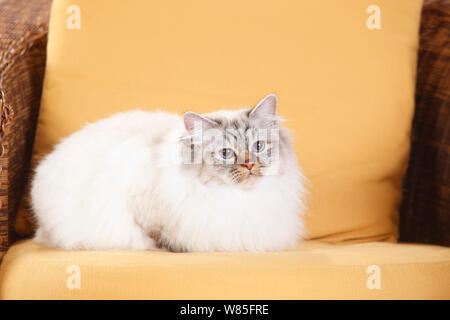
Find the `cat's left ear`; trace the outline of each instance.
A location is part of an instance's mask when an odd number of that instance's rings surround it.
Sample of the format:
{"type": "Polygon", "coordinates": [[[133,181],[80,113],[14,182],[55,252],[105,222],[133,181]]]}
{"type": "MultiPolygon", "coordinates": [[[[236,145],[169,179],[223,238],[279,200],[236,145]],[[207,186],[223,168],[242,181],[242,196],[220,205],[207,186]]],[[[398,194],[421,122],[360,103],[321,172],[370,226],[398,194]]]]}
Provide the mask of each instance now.
{"type": "Polygon", "coordinates": [[[218,124],[214,121],[194,112],[187,112],[183,115],[183,119],[186,130],[190,132],[194,131],[195,128],[206,130],[211,128],[217,125],[218,124]]]}
{"type": "Polygon", "coordinates": [[[256,106],[252,108],[249,114],[250,119],[251,118],[267,118],[276,117],[277,106],[277,102],[278,100],[276,94],[272,93],[263,98],[256,106]]]}

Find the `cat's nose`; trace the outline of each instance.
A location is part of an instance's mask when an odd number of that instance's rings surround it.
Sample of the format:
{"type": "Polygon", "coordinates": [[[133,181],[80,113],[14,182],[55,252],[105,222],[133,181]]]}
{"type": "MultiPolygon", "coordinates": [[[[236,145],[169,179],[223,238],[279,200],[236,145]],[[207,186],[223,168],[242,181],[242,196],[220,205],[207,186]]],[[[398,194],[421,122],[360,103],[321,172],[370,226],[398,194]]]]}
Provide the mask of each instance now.
{"type": "Polygon", "coordinates": [[[251,170],[253,168],[254,164],[250,163],[245,163],[244,165],[246,166],[248,170],[251,170]]]}

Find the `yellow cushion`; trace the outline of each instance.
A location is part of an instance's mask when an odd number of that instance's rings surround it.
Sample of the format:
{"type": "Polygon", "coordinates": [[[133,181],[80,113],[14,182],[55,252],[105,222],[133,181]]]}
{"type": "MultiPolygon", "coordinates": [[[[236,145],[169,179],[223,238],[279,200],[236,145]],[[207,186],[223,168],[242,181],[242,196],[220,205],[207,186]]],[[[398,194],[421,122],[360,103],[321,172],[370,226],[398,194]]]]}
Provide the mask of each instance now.
{"type": "Polygon", "coordinates": [[[413,109],[419,22],[422,0],[376,0],[381,12],[381,30],[369,29],[366,22],[374,14],[365,12],[374,1],[356,0],[289,1],[233,0],[226,1],[192,0],[145,1],[137,0],[103,2],[87,0],[60,0],[53,3],[49,35],[47,67],[34,154],[46,154],[60,139],[80,129],[82,125],[119,111],[138,108],[149,110],[160,109],[179,112],[190,110],[204,112],[222,108],[250,106],[272,91],[279,95],[279,113],[289,121],[285,124],[294,130],[296,151],[307,176],[311,182],[307,225],[310,238],[333,242],[395,240],[397,236],[397,209],[401,196],[401,183],[409,153],[409,138],[413,109]],[[66,25],[76,26],[76,11],[67,13],[68,5],[78,5],[80,12],[80,29],[70,29],[66,25]]]}
{"type": "Polygon", "coordinates": [[[450,299],[450,248],[422,245],[382,243],[346,244],[337,245],[308,241],[295,251],[272,253],[177,253],[142,251],[138,252],[122,251],[89,251],[69,252],[43,247],[29,240],[15,244],[7,253],[0,270],[0,299],[216,299],[314,299],[319,298],[354,299],[450,299]],[[380,287],[376,290],[377,280],[374,276],[378,278],[380,287]],[[368,278],[372,289],[367,287],[368,278]],[[78,278],[80,287],[76,289],[78,278]]]}

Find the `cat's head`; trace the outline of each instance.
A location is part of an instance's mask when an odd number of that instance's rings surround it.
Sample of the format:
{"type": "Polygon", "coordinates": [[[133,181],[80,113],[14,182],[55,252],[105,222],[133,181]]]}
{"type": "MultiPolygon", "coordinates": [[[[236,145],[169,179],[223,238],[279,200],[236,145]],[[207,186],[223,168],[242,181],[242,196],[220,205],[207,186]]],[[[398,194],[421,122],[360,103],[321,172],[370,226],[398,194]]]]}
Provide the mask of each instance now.
{"type": "Polygon", "coordinates": [[[275,94],[270,94],[260,101],[255,107],[236,111],[221,111],[205,114],[199,114],[192,112],[185,113],[183,119],[187,134],[183,139],[184,143],[183,160],[186,166],[196,169],[199,180],[206,183],[213,181],[228,184],[252,185],[264,176],[278,174],[280,168],[283,164],[283,155],[293,150],[282,150],[291,148],[289,140],[280,136],[280,125],[281,119],[276,115],[277,105],[277,98],[275,94]]]}

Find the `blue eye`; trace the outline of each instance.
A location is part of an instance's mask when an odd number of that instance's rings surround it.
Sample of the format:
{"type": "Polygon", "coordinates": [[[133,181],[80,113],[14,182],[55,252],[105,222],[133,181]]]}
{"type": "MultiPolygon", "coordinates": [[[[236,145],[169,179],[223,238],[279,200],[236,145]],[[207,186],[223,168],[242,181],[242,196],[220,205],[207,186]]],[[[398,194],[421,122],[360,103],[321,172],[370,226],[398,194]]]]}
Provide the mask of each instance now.
{"type": "Polygon", "coordinates": [[[262,152],[265,148],[265,142],[260,140],[261,141],[257,141],[252,145],[251,150],[253,152],[262,152]]]}
{"type": "Polygon", "coordinates": [[[225,148],[221,150],[220,149],[219,154],[222,158],[228,160],[226,159],[231,159],[235,154],[233,150],[229,148],[225,148]]]}

